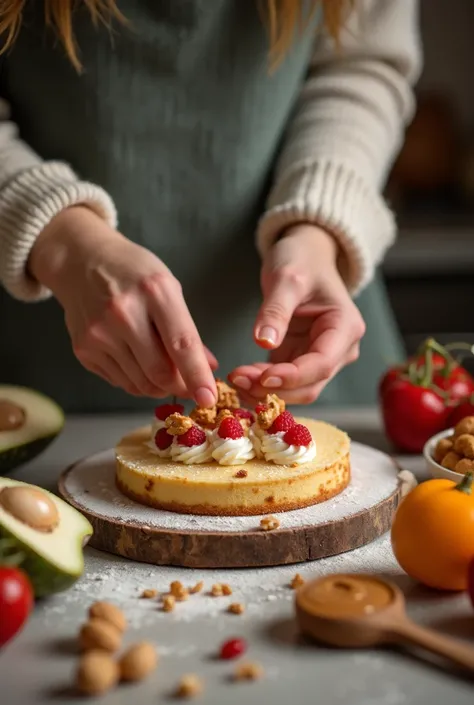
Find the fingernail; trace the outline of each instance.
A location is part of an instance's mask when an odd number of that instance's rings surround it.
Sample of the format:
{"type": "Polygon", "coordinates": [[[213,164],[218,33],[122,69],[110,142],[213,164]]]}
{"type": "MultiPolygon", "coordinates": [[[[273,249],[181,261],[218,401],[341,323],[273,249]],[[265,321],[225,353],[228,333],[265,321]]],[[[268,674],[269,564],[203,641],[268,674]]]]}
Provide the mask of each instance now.
{"type": "Polygon", "coordinates": [[[277,342],[277,333],[275,329],[269,326],[264,326],[257,332],[257,340],[267,342],[275,346],[277,342]]]}
{"type": "Polygon", "coordinates": [[[238,376],[239,377],[235,377],[232,381],[234,385],[241,388],[241,389],[248,390],[251,388],[251,381],[247,378],[242,377],[238,376]]]}
{"type": "Polygon", "coordinates": [[[195,400],[198,406],[205,407],[210,407],[214,406],[216,402],[216,396],[212,393],[210,389],[204,387],[200,387],[196,392],[195,396],[195,400]]]}
{"type": "Polygon", "coordinates": [[[281,387],[283,383],[281,378],[275,377],[269,377],[261,382],[261,385],[266,388],[277,388],[281,387]]]}

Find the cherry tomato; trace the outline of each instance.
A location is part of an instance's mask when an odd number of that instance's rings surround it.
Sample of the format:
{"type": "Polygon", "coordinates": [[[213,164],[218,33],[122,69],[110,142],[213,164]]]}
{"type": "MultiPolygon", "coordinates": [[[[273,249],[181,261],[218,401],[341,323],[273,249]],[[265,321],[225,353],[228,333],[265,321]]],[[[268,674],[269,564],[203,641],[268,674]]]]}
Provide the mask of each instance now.
{"type": "Polygon", "coordinates": [[[469,397],[471,398],[465,400],[453,408],[449,415],[447,423],[447,427],[451,428],[457,425],[457,423],[463,419],[468,416],[474,416],[474,397],[469,397]]]}
{"type": "Polygon", "coordinates": [[[28,618],[33,606],[33,591],[29,580],[25,573],[18,568],[0,565],[0,647],[4,645],[20,632],[28,618]]]}

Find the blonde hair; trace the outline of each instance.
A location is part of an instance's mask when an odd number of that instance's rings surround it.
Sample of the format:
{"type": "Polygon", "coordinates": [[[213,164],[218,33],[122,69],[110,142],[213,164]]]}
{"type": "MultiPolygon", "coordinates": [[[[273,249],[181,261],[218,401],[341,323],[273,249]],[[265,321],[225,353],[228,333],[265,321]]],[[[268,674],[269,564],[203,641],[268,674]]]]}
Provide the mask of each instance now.
{"type": "MultiPolygon", "coordinates": [[[[303,17],[303,8],[304,0],[260,0],[269,34],[269,53],[272,66],[278,65],[290,48],[297,30],[303,30],[308,24],[319,4],[322,8],[325,28],[337,43],[340,30],[344,20],[346,8],[351,5],[353,0],[311,0],[308,14],[303,17]]],[[[70,61],[78,71],[82,68],[73,28],[73,17],[76,0],[44,0],[46,26],[54,29],[61,42],[70,61]]],[[[0,53],[7,51],[13,44],[21,27],[23,11],[27,0],[0,0],[0,35],[5,35],[5,40],[0,53]]],[[[114,20],[126,24],[127,20],[117,6],[117,0],[81,0],[88,10],[95,26],[102,24],[109,28],[114,20]]]]}

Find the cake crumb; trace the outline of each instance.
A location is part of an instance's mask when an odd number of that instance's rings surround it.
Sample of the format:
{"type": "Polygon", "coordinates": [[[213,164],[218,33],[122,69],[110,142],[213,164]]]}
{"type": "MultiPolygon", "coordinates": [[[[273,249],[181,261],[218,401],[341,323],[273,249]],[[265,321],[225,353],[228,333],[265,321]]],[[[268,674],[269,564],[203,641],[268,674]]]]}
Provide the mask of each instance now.
{"type": "Polygon", "coordinates": [[[204,585],[204,581],[200,581],[188,590],[190,594],[195,594],[200,593],[203,589],[204,585]]]}
{"type": "Polygon", "coordinates": [[[190,674],[183,676],[178,685],[176,696],[181,698],[194,697],[202,693],[203,689],[203,684],[201,680],[197,675],[193,674],[190,674]]]}
{"type": "Polygon", "coordinates": [[[295,590],[305,584],[305,581],[301,574],[297,573],[293,578],[290,584],[290,587],[295,590]]]}
{"type": "Polygon", "coordinates": [[[228,596],[232,595],[232,591],[231,587],[227,584],[223,584],[221,585],[222,589],[222,592],[224,596],[228,596]]]}
{"type": "Polygon", "coordinates": [[[170,594],[178,601],[184,601],[188,599],[189,595],[188,591],[183,585],[180,581],[173,581],[170,585],[170,594]]]}
{"type": "Polygon", "coordinates": [[[248,474],[247,470],[243,469],[241,469],[235,473],[234,477],[239,478],[244,478],[248,476],[248,474]]]}
{"type": "Polygon", "coordinates": [[[256,680],[262,677],[264,672],[262,667],[260,664],[252,662],[246,662],[238,665],[235,671],[235,679],[239,681],[242,680],[256,680]]]}
{"type": "Polygon", "coordinates": [[[240,615],[244,613],[245,609],[244,605],[241,603],[233,603],[229,605],[228,609],[229,613],[235,614],[236,615],[240,615]]]}
{"type": "Polygon", "coordinates": [[[214,597],[218,597],[223,596],[223,588],[221,584],[215,584],[211,587],[210,594],[214,597]]]}
{"type": "Polygon", "coordinates": [[[175,607],[176,599],[173,595],[165,595],[163,598],[162,604],[162,608],[164,612],[169,612],[173,611],[175,607]]]}
{"type": "Polygon", "coordinates": [[[263,531],[271,531],[280,528],[280,521],[276,517],[272,515],[272,516],[262,518],[260,522],[260,526],[263,531]]]}
{"type": "Polygon", "coordinates": [[[153,589],[144,589],[141,595],[141,598],[146,599],[152,599],[156,597],[158,593],[157,590],[153,589]]]}

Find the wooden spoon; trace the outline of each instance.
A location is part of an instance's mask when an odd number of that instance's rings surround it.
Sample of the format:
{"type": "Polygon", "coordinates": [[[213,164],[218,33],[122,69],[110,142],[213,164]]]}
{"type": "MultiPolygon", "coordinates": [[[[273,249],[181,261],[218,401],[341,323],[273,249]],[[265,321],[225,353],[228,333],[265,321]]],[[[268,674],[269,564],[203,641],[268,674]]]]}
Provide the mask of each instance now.
{"type": "Polygon", "coordinates": [[[383,644],[409,644],[422,647],[426,650],[448,659],[461,667],[474,671],[474,648],[457,640],[442,635],[433,630],[415,624],[406,615],[404,595],[396,585],[372,575],[358,574],[334,574],[307,583],[296,592],[295,603],[297,618],[301,630],[305,635],[324,643],[340,647],[366,647],[383,644]]]}

